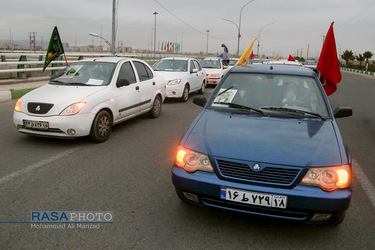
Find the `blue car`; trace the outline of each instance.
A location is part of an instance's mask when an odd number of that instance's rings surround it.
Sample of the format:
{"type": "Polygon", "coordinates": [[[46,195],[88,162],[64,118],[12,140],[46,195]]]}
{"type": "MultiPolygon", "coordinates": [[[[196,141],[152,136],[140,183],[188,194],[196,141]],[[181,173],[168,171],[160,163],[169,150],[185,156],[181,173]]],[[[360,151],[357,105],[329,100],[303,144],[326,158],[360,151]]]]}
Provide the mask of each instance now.
{"type": "Polygon", "coordinates": [[[179,198],[187,203],[261,216],[315,224],[327,224],[334,225],[342,222],[351,200],[351,175],[352,171],[350,154],[342,139],[335,119],[352,115],[352,109],[348,107],[338,107],[333,111],[322,86],[315,72],[307,68],[284,65],[254,65],[233,67],[218,85],[208,100],[204,97],[195,97],[193,102],[203,108],[179,143],[176,154],[176,160],[172,170],[172,180],[179,198]]]}

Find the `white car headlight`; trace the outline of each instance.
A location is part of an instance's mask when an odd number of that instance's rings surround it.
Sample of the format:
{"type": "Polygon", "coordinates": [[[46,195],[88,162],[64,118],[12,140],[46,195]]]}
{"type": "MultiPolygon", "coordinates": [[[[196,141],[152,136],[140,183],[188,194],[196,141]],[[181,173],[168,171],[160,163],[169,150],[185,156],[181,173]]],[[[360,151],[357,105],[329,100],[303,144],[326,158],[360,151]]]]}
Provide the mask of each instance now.
{"type": "Polygon", "coordinates": [[[80,102],[72,104],[63,110],[60,114],[61,115],[73,115],[78,113],[86,104],[86,102],[80,102]]]}
{"type": "Polygon", "coordinates": [[[22,104],[22,100],[20,97],[17,101],[17,102],[15,106],[15,111],[20,112],[23,110],[21,108],[22,104]]]}
{"type": "Polygon", "coordinates": [[[171,86],[180,84],[181,80],[182,79],[173,79],[175,80],[171,80],[167,82],[167,86],[171,86]]]}
{"type": "Polygon", "coordinates": [[[176,160],[176,165],[181,167],[185,169],[188,172],[194,172],[198,170],[209,172],[214,172],[208,156],[204,154],[193,151],[185,148],[181,146],[179,146],[177,151],[176,160]]]}

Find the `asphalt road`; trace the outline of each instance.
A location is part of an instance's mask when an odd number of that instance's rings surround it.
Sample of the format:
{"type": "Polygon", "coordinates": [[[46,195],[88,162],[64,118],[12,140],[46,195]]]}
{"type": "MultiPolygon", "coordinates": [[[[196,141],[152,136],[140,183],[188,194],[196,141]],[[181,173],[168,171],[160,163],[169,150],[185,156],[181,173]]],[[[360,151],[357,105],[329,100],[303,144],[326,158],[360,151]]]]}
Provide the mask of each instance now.
{"type": "MultiPolygon", "coordinates": [[[[161,116],[156,119],[150,119],[145,116],[139,117],[116,126],[109,141],[101,144],[94,144],[85,138],[74,140],[64,140],[30,137],[17,133],[12,123],[12,114],[15,101],[0,103],[0,148],[0,222],[21,222],[30,221],[30,212],[35,211],[113,211],[113,223],[100,225],[98,229],[75,228],[55,229],[31,228],[30,223],[0,223],[0,248],[9,249],[57,248],[124,249],[343,249],[372,249],[375,242],[375,207],[370,196],[375,190],[366,191],[375,181],[374,159],[372,155],[375,146],[374,109],[375,78],[351,73],[343,72],[343,79],[339,86],[339,90],[330,98],[333,106],[353,106],[354,116],[338,120],[342,134],[352,152],[352,156],[365,176],[365,185],[355,175],[353,179],[354,192],[351,205],[343,223],[335,227],[301,225],[234,214],[216,210],[199,208],[182,203],[175,194],[171,179],[171,170],[178,141],[201,109],[192,103],[192,98],[186,103],[168,101],[164,103],[161,116]]],[[[206,96],[213,90],[208,89],[206,96]]]]}

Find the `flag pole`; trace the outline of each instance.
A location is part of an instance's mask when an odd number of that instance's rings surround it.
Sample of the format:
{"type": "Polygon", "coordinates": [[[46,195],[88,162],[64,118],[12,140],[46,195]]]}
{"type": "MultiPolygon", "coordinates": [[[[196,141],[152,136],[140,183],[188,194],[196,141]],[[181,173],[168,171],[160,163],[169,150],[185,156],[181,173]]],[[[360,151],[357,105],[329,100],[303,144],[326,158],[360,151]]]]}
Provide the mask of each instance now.
{"type": "Polygon", "coordinates": [[[64,51],[64,57],[66,64],[66,66],[69,66],[65,53],[64,51]]]}

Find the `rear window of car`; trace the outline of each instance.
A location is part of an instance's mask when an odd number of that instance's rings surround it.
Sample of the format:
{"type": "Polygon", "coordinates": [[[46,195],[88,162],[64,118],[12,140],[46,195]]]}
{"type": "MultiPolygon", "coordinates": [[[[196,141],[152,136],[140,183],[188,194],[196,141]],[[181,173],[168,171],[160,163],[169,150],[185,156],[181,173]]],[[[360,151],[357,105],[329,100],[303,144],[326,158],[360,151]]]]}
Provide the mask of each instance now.
{"type": "Polygon", "coordinates": [[[153,66],[153,70],[158,71],[162,71],[181,72],[186,72],[188,69],[188,61],[186,60],[182,60],[169,59],[165,60],[160,60],[154,64],[156,65],[153,66]]]}

